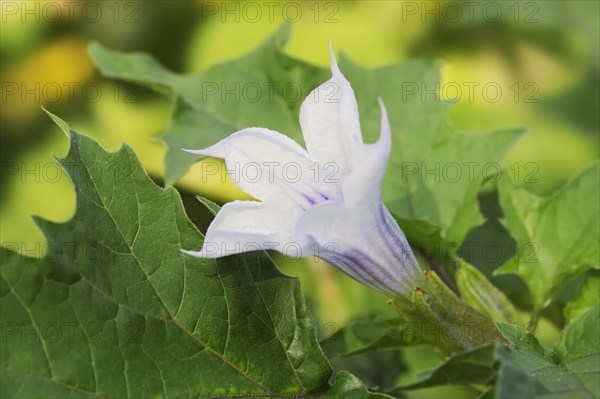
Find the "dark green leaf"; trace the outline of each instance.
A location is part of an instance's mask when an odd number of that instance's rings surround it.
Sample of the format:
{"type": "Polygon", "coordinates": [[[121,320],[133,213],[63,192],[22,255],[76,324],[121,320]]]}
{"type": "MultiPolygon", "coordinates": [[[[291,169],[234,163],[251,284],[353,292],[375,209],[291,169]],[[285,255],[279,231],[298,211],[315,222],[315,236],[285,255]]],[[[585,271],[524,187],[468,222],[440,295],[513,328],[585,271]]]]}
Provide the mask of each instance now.
{"type": "Polygon", "coordinates": [[[316,340],[315,329],[296,280],[279,273],[265,252],[224,258],[217,261],[192,258],[181,253],[180,248],[199,248],[203,238],[185,215],[179,196],[173,188],[161,189],[148,178],[131,149],[126,146],[116,153],[107,153],[93,140],[71,131],[71,145],[68,155],[60,162],[73,180],[77,196],[77,212],[70,221],[60,224],[38,219],[48,241],[48,255],[40,259],[26,257],[2,248],[0,303],[3,330],[1,351],[2,397],[45,398],[86,397],[238,397],[304,397],[311,393],[336,396],[373,397],[359,381],[342,373],[332,389],[328,385],[331,369],[316,340]]]}
{"type": "Polygon", "coordinates": [[[197,196],[197,198],[213,216],[217,216],[216,215],[220,209],[220,206],[208,199],[201,196],[197,196]]]}
{"type": "Polygon", "coordinates": [[[498,398],[518,397],[535,398],[562,398],[566,399],[583,398],[596,399],[600,394],[600,333],[598,327],[600,323],[600,304],[591,309],[564,330],[553,351],[543,347],[532,334],[515,326],[499,323],[498,328],[511,343],[510,348],[497,344],[496,357],[500,362],[496,392],[498,398]]]}
{"type": "Polygon", "coordinates": [[[505,213],[505,224],[519,245],[516,259],[510,261],[497,271],[500,273],[514,273],[521,277],[529,286],[532,291],[537,310],[543,308],[558,289],[579,273],[591,267],[599,268],[600,248],[600,210],[598,206],[598,184],[600,177],[600,164],[597,163],[572,180],[567,186],[550,197],[540,198],[523,189],[512,184],[507,176],[502,179],[499,186],[501,204],[505,213]]]}
{"type": "Polygon", "coordinates": [[[337,399],[341,398],[358,399],[390,399],[390,396],[383,394],[378,394],[368,391],[358,379],[349,373],[342,371],[337,374],[335,383],[328,392],[323,395],[323,397],[337,399]]]}
{"type": "Polygon", "coordinates": [[[491,344],[469,351],[457,354],[447,359],[438,367],[434,369],[425,371],[418,375],[418,379],[415,383],[397,388],[394,392],[400,392],[407,390],[450,384],[458,385],[477,384],[487,385],[492,381],[495,375],[494,345],[491,344]]]}
{"type": "Polygon", "coordinates": [[[405,322],[399,317],[391,318],[377,318],[373,320],[367,320],[357,321],[341,328],[321,342],[322,347],[328,357],[355,355],[363,352],[396,348],[417,343],[414,329],[409,326],[404,326],[405,322]]]}
{"type": "Polygon", "coordinates": [[[566,318],[567,324],[571,323],[600,302],[600,270],[589,270],[585,275],[583,281],[579,287],[576,296],[567,305],[564,309],[564,313],[566,318]]]}

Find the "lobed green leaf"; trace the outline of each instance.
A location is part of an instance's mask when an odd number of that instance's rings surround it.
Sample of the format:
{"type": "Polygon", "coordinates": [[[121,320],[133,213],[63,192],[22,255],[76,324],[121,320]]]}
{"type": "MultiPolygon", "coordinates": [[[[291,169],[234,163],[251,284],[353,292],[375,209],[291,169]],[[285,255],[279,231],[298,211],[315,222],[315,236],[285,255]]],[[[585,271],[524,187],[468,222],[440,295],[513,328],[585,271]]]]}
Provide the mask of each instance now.
{"type": "Polygon", "coordinates": [[[70,131],[71,143],[68,155],[59,161],[74,182],[77,198],[77,211],[66,224],[37,219],[48,241],[48,255],[39,259],[23,256],[7,248],[1,248],[0,308],[3,327],[1,353],[2,397],[31,398],[100,397],[105,398],[138,397],[319,397],[344,396],[360,398],[381,397],[370,393],[355,377],[341,373],[332,388],[328,382],[333,372],[317,342],[315,328],[301,293],[297,279],[281,275],[265,252],[223,258],[216,261],[193,258],[180,252],[181,248],[197,249],[202,243],[202,236],[186,216],[178,194],[173,188],[161,189],[147,176],[131,149],[125,146],[115,153],[106,153],[94,140],[70,131]]]}

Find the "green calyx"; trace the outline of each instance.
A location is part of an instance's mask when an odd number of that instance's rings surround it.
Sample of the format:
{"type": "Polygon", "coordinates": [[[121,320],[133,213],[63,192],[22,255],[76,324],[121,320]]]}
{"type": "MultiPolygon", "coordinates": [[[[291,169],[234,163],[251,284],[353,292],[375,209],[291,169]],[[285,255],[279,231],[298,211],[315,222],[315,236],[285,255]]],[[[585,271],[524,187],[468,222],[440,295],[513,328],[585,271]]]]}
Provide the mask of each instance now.
{"type": "Polygon", "coordinates": [[[410,301],[400,301],[391,299],[388,303],[392,305],[405,322],[404,327],[407,340],[416,344],[420,343],[432,345],[440,355],[444,356],[457,352],[477,348],[487,343],[496,341],[500,335],[493,321],[461,300],[456,294],[443,283],[437,274],[427,268],[424,273],[425,277],[423,285],[415,287],[410,301]]]}

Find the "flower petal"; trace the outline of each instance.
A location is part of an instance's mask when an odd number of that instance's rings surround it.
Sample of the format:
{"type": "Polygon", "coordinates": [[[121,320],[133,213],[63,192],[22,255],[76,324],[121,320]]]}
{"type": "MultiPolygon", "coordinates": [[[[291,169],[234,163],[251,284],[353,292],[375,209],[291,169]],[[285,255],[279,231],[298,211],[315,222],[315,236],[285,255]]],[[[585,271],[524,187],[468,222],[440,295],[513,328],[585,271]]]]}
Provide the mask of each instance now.
{"type": "Polygon", "coordinates": [[[391,129],[386,109],[383,101],[379,99],[381,111],[381,119],[380,136],[378,141],[372,144],[362,144],[356,147],[355,154],[356,159],[361,160],[359,164],[351,170],[349,175],[344,179],[342,188],[345,205],[350,208],[362,209],[364,213],[368,208],[375,212],[381,200],[381,188],[391,150],[391,129]]]}
{"type": "Polygon", "coordinates": [[[330,184],[324,184],[315,178],[317,171],[313,162],[309,158],[307,152],[295,141],[277,132],[262,128],[248,128],[237,132],[206,149],[200,150],[184,150],[192,153],[224,159],[231,178],[243,191],[264,202],[274,203],[283,202],[291,202],[303,209],[336,195],[338,185],[330,184]]]}
{"type": "Polygon", "coordinates": [[[183,251],[192,256],[207,258],[215,258],[245,252],[267,249],[273,249],[285,253],[290,256],[304,256],[303,249],[306,244],[297,241],[294,236],[295,225],[302,211],[287,207],[283,204],[268,204],[252,201],[234,201],[223,206],[209,227],[201,251],[197,252],[191,251],[183,251]]]}
{"type": "Polygon", "coordinates": [[[349,83],[339,69],[333,51],[330,46],[332,78],[311,92],[302,104],[300,112],[300,123],[308,152],[313,160],[322,163],[335,162],[342,172],[349,170],[353,163],[352,154],[352,146],[363,143],[360,127],[358,108],[354,92],[349,83]]]}
{"type": "Polygon", "coordinates": [[[390,231],[397,232],[388,222],[383,204],[379,204],[376,214],[362,215],[356,211],[330,203],[326,203],[314,207],[305,212],[298,221],[297,236],[302,238],[313,249],[317,243],[319,250],[318,256],[329,262],[357,280],[389,295],[401,293],[411,293],[419,277],[418,265],[403,234],[399,237],[390,237],[390,231]]]}

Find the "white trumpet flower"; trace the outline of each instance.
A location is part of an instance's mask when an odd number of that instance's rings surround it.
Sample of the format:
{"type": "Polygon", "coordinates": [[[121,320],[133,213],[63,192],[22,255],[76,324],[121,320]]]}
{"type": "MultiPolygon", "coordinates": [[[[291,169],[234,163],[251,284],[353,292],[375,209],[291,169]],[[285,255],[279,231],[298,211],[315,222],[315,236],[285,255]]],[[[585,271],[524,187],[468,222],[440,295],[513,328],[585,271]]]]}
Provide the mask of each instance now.
{"type": "Polygon", "coordinates": [[[391,130],[385,106],[380,98],[381,118],[380,136],[377,142],[370,144],[363,143],[355,94],[349,83],[341,72],[331,51],[331,79],[312,91],[302,104],[300,112],[300,123],[307,150],[285,135],[268,129],[251,127],[239,131],[206,149],[185,151],[200,155],[224,159],[227,169],[235,182],[242,190],[260,201],[234,201],[223,206],[209,227],[200,252],[182,250],[187,254],[203,258],[215,258],[253,250],[270,249],[298,257],[314,255],[327,261],[355,279],[394,298],[407,298],[423,275],[404,234],[381,200],[381,187],[391,148],[391,130]]]}

